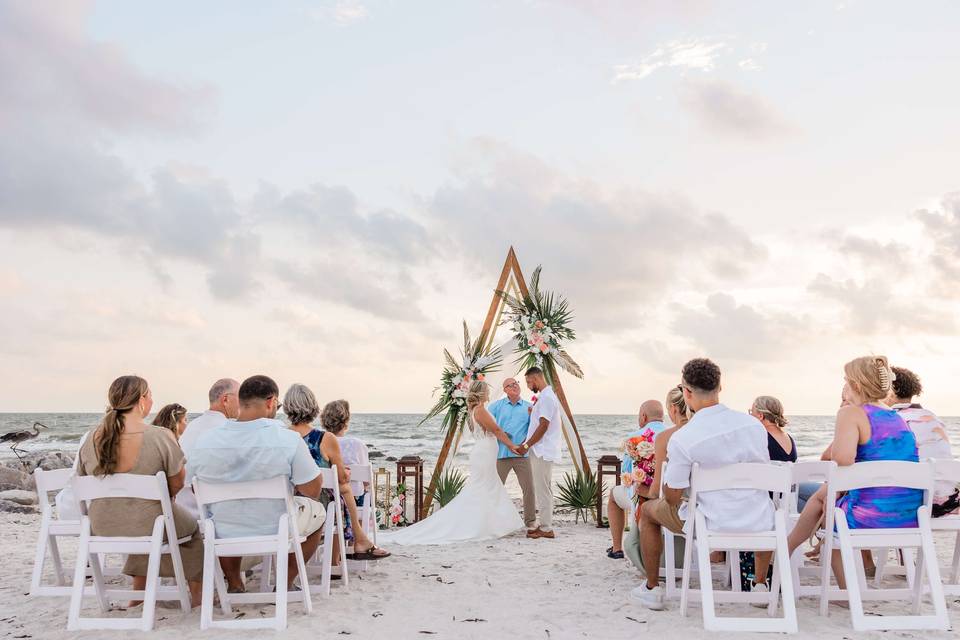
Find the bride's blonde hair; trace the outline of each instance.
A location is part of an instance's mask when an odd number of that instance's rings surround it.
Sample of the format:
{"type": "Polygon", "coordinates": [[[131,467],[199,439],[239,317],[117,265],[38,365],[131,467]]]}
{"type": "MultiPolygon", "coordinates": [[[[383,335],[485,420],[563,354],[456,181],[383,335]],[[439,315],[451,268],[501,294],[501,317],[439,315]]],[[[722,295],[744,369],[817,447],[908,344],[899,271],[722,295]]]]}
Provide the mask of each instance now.
{"type": "Polygon", "coordinates": [[[482,381],[473,381],[469,387],[466,398],[466,403],[468,414],[468,424],[472,432],[475,431],[475,422],[473,416],[473,411],[476,407],[485,403],[489,398],[490,392],[490,388],[488,384],[482,381]]]}

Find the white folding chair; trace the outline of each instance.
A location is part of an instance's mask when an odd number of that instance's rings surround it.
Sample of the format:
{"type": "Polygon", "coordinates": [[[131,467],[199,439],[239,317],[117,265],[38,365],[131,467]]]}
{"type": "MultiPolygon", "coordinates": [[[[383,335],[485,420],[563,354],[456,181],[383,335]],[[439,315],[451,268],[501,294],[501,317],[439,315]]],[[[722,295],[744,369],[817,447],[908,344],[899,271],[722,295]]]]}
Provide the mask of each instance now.
{"type": "MultiPolygon", "coordinates": [[[[697,495],[709,491],[738,489],[759,491],[785,495],[790,491],[791,471],[788,465],[764,463],[741,463],[709,469],[694,464],[691,479],[691,492],[687,518],[695,521],[694,534],[699,561],[701,604],[705,629],[712,631],[720,630],[794,633],[798,630],[786,530],[786,509],[784,504],[775,510],[773,528],[762,532],[714,531],[707,528],[704,514],[698,509],[697,495]],[[774,575],[769,593],[737,592],[714,592],[709,557],[711,550],[725,550],[729,556],[741,550],[770,551],[774,554],[774,575]],[[768,618],[717,616],[714,604],[718,602],[758,602],[767,604],[768,618]],[[783,600],[783,617],[774,618],[781,589],[783,600]]],[[[691,564],[688,550],[683,571],[681,602],[681,614],[686,615],[691,564]]]]}
{"type": "MultiPolygon", "coordinates": [[[[944,593],[951,596],[960,595],[960,514],[954,514],[931,519],[931,531],[955,532],[955,538],[954,547],[951,565],[944,573],[950,577],[943,585],[944,593]]],[[[935,481],[948,481],[954,484],[960,484],[960,460],[933,460],[935,481]]]]}
{"type": "MultiPolygon", "coordinates": [[[[832,461],[798,461],[790,465],[791,471],[791,491],[786,497],[786,515],[788,532],[792,531],[800,517],[800,512],[798,508],[800,484],[814,482],[825,484],[829,478],[830,470],[837,465],[832,461]]],[[[794,590],[796,597],[813,596],[819,596],[821,592],[820,584],[807,585],[801,584],[800,577],[808,577],[819,578],[821,571],[821,566],[814,564],[809,564],[804,555],[804,547],[798,547],[791,556],[791,562],[793,569],[794,590]]]]}
{"type": "Polygon", "coordinates": [[[326,489],[330,489],[333,493],[333,499],[328,503],[322,543],[307,564],[307,575],[321,575],[321,588],[321,595],[328,596],[331,590],[331,576],[335,573],[341,576],[341,583],[346,587],[349,583],[349,572],[347,564],[347,551],[344,535],[344,516],[341,504],[337,466],[329,468],[321,468],[322,486],[326,489]],[[332,563],[335,538],[338,542],[340,564],[335,567],[332,563]]]}
{"type": "MultiPolygon", "coordinates": [[[[291,484],[288,476],[276,476],[263,480],[229,483],[209,483],[194,477],[193,487],[200,513],[204,544],[204,564],[201,609],[201,629],[218,628],[272,628],[283,630],[287,625],[287,601],[302,601],[306,615],[312,612],[312,604],[301,545],[307,537],[299,534],[291,484]],[[278,517],[276,534],[221,538],[217,538],[214,520],[208,516],[209,505],[222,502],[251,499],[271,499],[284,501],[285,511],[278,517]],[[228,594],[219,560],[223,557],[242,557],[246,556],[270,557],[276,567],[276,587],[274,591],[251,592],[228,594]],[[213,599],[215,584],[223,614],[230,616],[233,604],[268,602],[275,603],[275,617],[213,620],[213,599]],[[288,555],[294,553],[300,577],[300,591],[288,591],[286,587],[288,580],[288,555]]],[[[270,567],[265,565],[263,571],[269,575],[270,567]]]]}
{"type": "Polygon", "coordinates": [[[94,476],[73,476],[71,484],[81,512],[79,544],[73,579],[67,630],[75,631],[85,629],[138,629],[149,631],[154,627],[156,600],[179,600],[183,612],[191,611],[191,602],[179,549],[181,543],[190,540],[189,536],[178,539],[176,531],[166,474],[161,470],[154,476],[131,474],[115,474],[101,478],[94,476]],[[151,535],[122,537],[91,535],[91,525],[88,513],[90,501],[108,498],[131,498],[159,501],[162,513],[156,517],[151,535]],[[107,590],[98,556],[107,553],[149,555],[145,590],[107,590]],[[95,593],[102,612],[109,609],[108,596],[143,600],[143,612],[141,618],[86,618],[80,616],[88,561],[91,569],[95,593]],[[161,587],[159,573],[161,555],[170,555],[175,573],[175,587],[161,587]]]}
{"type": "MultiPolygon", "coordinates": [[[[351,482],[364,482],[365,490],[363,497],[363,505],[358,507],[359,525],[354,523],[354,527],[361,526],[364,532],[375,544],[377,535],[376,514],[372,496],[373,478],[372,466],[368,464],[349,465],[351,477],[351,482]]],[[[369,561],[348,561],[348,566],[362,572],[369,568],[369,561]]]]}
{"type": "MultiPolygon", "coordinates": [[[[665,599],[680,599],[682,589],[677,587],[677,580],[682,576],[682,568],[676,567],[676,540],[680,539],[686,542],[692,540],[693,519],[685,521],[684,532],[679,534],[673,532],[665,527],[661,527],[664,547],[664,566],[660,570],[660,576],[665,582],[665,599]]],[[[719,577],[723,582],[724,586],[729,586],[736,591],[740,591],[740,572],[739,553],[728,553],[723,567],[715,567],[710,563],[711,573],[719,572],[719,577]]],[[[688,584],[687,596],[694,601],[700,601],[700,590],[691,588],[688,584]]],[[[693,568],[698,568],[698,561],[697,556],[691,553],[689,557],[693,568]]],[[[663,478],[665,474],[661,473],[660,486],[660,495],[663,496],[663,478]]],[[[685,545],[685,558],[687,556],[685,545]]]]}
{"type": "Polygon", "coordinates": [[[50,498],[50,493],[58,493],[66,487],[74,473],[73,469],[62,469],[47,471],[37,468],[34,472],[35,481],[41,513],[41,523],[31,580],[30,596],[68,596],[71,592],[62,563],[57,537],[80,537],[80,520],[62,520],[58,518],[50,498]],[[43,583],[43,572],[48,551],[54,568],[55,585],[43,583]]]}
{"type": "Polygon", "coordinates": [[[821,591],[820,614],[827,615],[829,600],[848,599],[853,627],[857,630],[949,629],[949,622],[931,528],[930,507],[934,480],[932,464],[901,461],[871,461],[832,469],[827,487],[824,545],[821,555],[821,591]],[[918,510],[918,528],[850,529],[843,511],[835,507],[838,492],[876,487],[898,487],[924,490],[923,504],[918,510]],[[865,581],[861,550],[874,548],[889,549],[916,549],[918,554],[912,588],[902,589],[886,589],[870,588],[865,581]],[[865,616],[863,608],[863,600],[899,600],[912,600],[912,615],[865,616]],[[839,545],[846,585],[845,591],[832,586],[830,581],[832,552],[839,545]],[[934,615],[920,615],[924,586],[924,572],[926,571],[934,615]],[[836,542],[832,534],[836,526],[836,542]]]}

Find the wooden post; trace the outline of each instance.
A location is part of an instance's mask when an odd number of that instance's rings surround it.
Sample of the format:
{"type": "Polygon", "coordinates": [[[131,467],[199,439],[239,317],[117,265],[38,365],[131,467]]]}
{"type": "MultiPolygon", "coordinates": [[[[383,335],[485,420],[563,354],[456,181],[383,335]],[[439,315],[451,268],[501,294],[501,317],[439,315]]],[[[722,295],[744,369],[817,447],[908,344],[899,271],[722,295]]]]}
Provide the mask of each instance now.
{"type": "Polygon", "coordinates": [[[598,528],[605,528],[602,519],[604,491],[604,477],[608,475],[613,475],[615,479],[615,486],[621,485],[621,476],[622,461],[618,456],[608,454],[603,456],[598,460],[597,469],[597,493],[596,516],[598,528]]]}

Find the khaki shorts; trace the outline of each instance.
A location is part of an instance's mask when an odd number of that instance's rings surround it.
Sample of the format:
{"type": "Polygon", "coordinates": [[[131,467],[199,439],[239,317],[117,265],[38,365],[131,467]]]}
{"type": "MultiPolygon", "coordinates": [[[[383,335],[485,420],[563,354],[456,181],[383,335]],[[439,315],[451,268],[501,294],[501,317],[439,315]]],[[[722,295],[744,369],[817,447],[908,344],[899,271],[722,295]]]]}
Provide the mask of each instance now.
{"type": "Polygon", "coordinates": [[[326,514],[326,509],[321,502],[301,496],[294,496],[294,504],[297,509],[297,514],[296,518],[298,530],[301,536],[309,536],[321,528],[325,522],[326,514]]]}
{"type": "Polygon", "coordinates": [[[664,498],[660,498],[650,501],[650,506],[646,508],[652,510],[652,514],[661,525],[664,526],[674,533],[680,534],[683,533],[684,521],[678,516],[679,505],[675,506],[670,505],[664,498]]]}

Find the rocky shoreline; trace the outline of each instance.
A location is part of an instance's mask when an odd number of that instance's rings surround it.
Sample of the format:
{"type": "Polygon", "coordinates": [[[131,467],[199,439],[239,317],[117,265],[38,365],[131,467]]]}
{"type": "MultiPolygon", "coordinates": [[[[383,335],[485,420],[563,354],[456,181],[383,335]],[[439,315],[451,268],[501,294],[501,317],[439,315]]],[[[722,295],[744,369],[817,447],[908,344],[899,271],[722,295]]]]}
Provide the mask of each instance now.
{"type": "Polygon", "coordinates": [[[39,513],[39,508],[33,471],[38,468],[48,471],[73,467],[73,455],[63,451],[43,451],[23,454],[21,459],[8,459],[0,462],[0,513],[39,513]]]}

